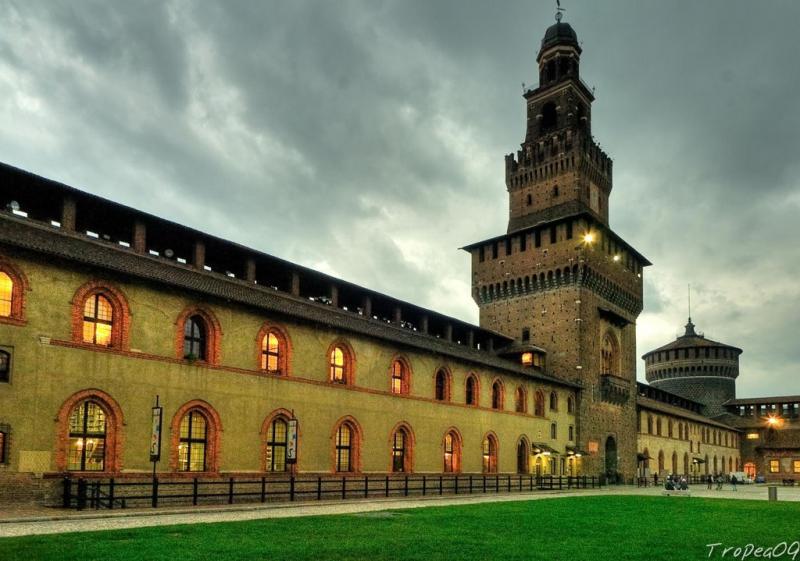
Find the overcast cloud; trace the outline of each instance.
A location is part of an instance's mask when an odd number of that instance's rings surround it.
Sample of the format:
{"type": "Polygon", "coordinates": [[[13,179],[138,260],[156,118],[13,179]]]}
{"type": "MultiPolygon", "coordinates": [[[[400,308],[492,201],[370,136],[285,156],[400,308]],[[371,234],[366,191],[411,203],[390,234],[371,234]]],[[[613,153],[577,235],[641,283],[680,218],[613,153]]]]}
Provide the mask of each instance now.
{"type": "MultiPolygon", "coordinates": [[[[469,295],[469,258],[458,246],[504,232],[508,221],[503,156],[518,149],[525,127],[521,84],[537,77],[535,57],[544,30],[553,22],[554,2],[437,0],[403,1],[161,2],[0,0],[0,160],[36,173],[470,321],[477,321],[477,310],[469,295]]],[[[800,215],[800,66],[797,43],[800,3],[789,0],[756,3],[742,0],[597,2],[566,0],[567,16],[583,44],[582,78],[596,87],[593,132],[615,162],[611,226],[655,264],[645,272],[645,310],[638,323],[639,354],[672,340],[686,322],[686,283],[693,283],[693,320],[709,337],[744,348],[738,395],[800,394],[798,328],[800,313],[798,219],[800,215]]]]}

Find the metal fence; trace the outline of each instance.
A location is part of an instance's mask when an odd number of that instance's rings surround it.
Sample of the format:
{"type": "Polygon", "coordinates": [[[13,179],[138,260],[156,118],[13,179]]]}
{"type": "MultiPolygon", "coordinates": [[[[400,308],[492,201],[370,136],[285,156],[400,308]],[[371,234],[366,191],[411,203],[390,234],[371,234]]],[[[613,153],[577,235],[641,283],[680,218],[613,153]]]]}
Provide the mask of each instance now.
{"type": "Polygon", "coordinates": [[[218,504],[337,500],[364,498],[374,498],[526,492],[553,490],[596,488],[601,486],[600,478],[592,476],[476,475],[447,475],[370,476],[287,476],[282,478],[266,477],[234,477],[214,479],[154,478],[145,480],[115,479],[80,479],[64,478],[63,483],[63,508],[87,509],[106,509],[151,506],[218,504]]]}

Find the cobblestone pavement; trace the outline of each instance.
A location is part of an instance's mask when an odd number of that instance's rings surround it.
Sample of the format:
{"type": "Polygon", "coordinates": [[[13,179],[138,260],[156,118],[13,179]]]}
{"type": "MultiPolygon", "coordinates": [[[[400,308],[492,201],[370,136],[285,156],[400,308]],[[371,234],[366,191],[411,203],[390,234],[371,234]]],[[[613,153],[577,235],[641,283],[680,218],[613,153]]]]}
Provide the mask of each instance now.
{"type": "MultiPolygon", "coordinates": [[[[98,511],[77,513],[52,509],[36,511],[36,515],[23,515],[13,519],[9,518],[0,519],[0,537],[121,529],[180,524],[205,523],[318,515],[353,514],[425,507],[552,499],[570,496],[588,496],[631,495],[661,496],[664,490],[659,487],[640,488],[628,486],[621,486],[594,490],[566,491],[460,496],[319,502],[179,508],[168,508],[152,510],[98,511]]],[[[704,484],[691,487],[690,497],[674,497],[675,500],[689,500],[693,497],[757,500],[767,500],[767,488],[763,486],[739,486],[735,493],[728,484],[722,491],[708,490],[704,484]]],[[[778,488],[779,501],[800,501],[800,488],[778,488]]]]}

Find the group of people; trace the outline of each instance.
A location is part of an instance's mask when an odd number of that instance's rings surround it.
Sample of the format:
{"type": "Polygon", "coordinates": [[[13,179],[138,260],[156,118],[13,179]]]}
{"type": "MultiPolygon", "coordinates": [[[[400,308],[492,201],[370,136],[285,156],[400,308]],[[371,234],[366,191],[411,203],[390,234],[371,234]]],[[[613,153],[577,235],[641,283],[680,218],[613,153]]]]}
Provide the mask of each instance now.
{"type": "MultiPolygon", "coordinates": [[[[707,479],[707,489],[710,490],[716,485],[716,490],[720,491],[723,489],[723,485],[726,481],[726,477],[721,474],[716,474],[714,475],[709,475],[707,479]]],[[[736,475],[731,474],[729,481],[732,487],[733,492],[737,490],[737,485],[738,481],[736,475]]]]}
{"type": "Polygon", "coordinates": [[[665,482],[665,490],[671,491],[672,490],[677,490],[684,491],[688,490],[688,480],[685,476],[681,476],[670,474],[667,478],[665,482]]]}

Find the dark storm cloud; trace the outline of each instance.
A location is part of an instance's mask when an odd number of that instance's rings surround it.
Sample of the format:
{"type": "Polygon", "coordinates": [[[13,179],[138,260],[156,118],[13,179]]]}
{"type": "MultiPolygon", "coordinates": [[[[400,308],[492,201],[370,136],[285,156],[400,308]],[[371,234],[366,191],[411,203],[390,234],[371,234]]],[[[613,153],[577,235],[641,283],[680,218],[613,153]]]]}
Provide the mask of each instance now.
{"type": "MultiPolygon", "coordinates": [[[[475,321],[475,309],[469,297],[469,259],[456,247],[505,231],[507,209],[502,156],[517,149],[525,128],[520,83],[535,81],[537,43],[552,20],[552,3],[454,1],[135,2],[6,2],[0,4],[0,146],[3,161],[439,310],[475,321]]],[[[638,327],[640,354],[673,338],[686,320],[686,283],[693,283],[695,323],[710,336],[745,348],[739,394],[798,393],[795,325],[800,313],[800,252],[795,233],[800,209],[800,117],[795,94],[800,86],[795,39],[800,5],[788,0],[757,5],[746,1],[650,2],[564,2],[583,46],[582,77],[597,89],[592,131],[616,162],[611,225],[656,264],[646,272],[646,305],[638,327]]]]}

